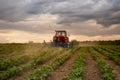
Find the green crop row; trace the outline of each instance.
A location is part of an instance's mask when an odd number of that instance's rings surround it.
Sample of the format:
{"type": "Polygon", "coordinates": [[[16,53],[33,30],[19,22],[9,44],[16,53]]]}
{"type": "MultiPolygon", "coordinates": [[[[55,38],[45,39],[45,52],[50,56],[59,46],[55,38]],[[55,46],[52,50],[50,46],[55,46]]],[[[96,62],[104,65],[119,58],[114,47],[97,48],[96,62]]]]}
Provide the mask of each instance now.
{"type": "Polygon", "coordinates": [[[25,48],[25,45],[19,44],[0,44],[0,55],[3,54],[10,54],[14,52],[23,52],[25,48]]]}
{"type": "Polygon", "coordinates": [[[22,71],[26,69],[36,68],[35,67],[36,65],[41,64],[51,58],[57,55],[58,54],[59,54],[63,51],[65,50],[62,50],[56,53],[55,51],[55,53],[53,52],[47,52],[46,54],[46,51],[42,57],[41,55],[36,58],[35,58],[30,62],[26,64],[19,66],[15,66],[11,68],[7,69],[7,70],[0,73],[0,80],[5,80],[11,77],[15,76],[21,72],[22,71]]]}
{"type": "MultiPolygon", "coordinates": [[[[3,71],[13,67],[14,66],[18,66],[22,64],[27,63],[31,57],[27,55],[22,55],[24,56],[17,57],[13,57],[6,59],[0,59],[0,71],[3,71]]],[[[30,66],[32,67],[38,64],[44,62],[42,61],[47,60],[45,59],[50,56],[46,56],[49,54],[50,55],[54,55],[49,53],[55,51],[55,49],[51,49],[48,51],[44,51],[44,50],[40,52],[41,53],[37,56],[34,56],[33,60],[31,61],[30,66]],[[41,58],[42,58],[42,59],[41,60],[41,58]]],[[[62,49],[61,48],[61,50],[62,50],[62,49]]]]}
{"type": "Polygon", "coordinates": [[[117,46],[113,45],[115,46],[111,45],[107,46],[109,45],[105,46],[98,46],[101,48],[105,49],[109,49],[115,52],[118,52],[119,54],[120,50],[120,46],[117,46]]]}
{"type": "Polygon", "coordinates": [[[120,52],[120,46],[116,47],[118,48],[113,48],[117,51],[120,52]]]}
{"type": "Polygon", "coordinates": [[[111,59],[116,62],[116,63],[120,65],[120,57],[119,56],[115,56],[115,55],[102,49],[100,48],[96,48],[99,52],[105,55],[110,59],[111,59]]]}
{"type": "Polygon", "coordinates": [[[17,66],[21,64],[26,63],[29,59],[30,58],[26,55],[16,58],[14,58],[2,59],[0,61],[0,71],[2,71],[10,68],[14,66],[17,66]]]}
{"type": "Polygon", "coordinates": [[[113,48],[109,47],[111,48],[105,47],[101,47],[102,49],[108,52],[112,53],[113,56],[119,56],[120,58],[120,52],[113,50],[113,48]]]}
{"type": "Polygon", "coordinates": [[[43,63],[47,60],[50,59],[58,54],[62,53],[66,50],[58,50],[58,52],[52,52],[54,51],[51,52],[45,51],[43,55],[42,56],[38,56],[38,57],[33,59],[26,67],[29,68],[35,68],[38,64],[42,64],[43,63]]]}
{"type": "Polygon", "coordinates": [[[115,78],[115,74],[113,73],[113,69],[109,64],[108,65],[104,59],[100,58],[100,55],[99,57],[97,52],[96,54],[96,52],[93,48],[89,48],[89,50],[94,59],[96,60],[98,65],[99,65],[100,71],[101,71],[103,80],[113,80],[115,78]]]}
{"type": "Polygon", "coordinates": [[[120,47],[119,49],[115,48],[110,49],[120,54],[120,47]]]}
{"type": "Polygon", "coordinates": [[[109,49],[114,50],[112,51],[120,52],[120,46],[110,46],[109,49]]]}
{"type": "Polygon", "coordinates": [[[51,73],[51,72],[57,68],[58,68],[58,66],[62,65],[71,55],[72,54],[78,49],[80,48],[78,47],[77,47],[73,49],[69,52],[63,56],[61,56],[61,57],[56,59],[52,62],[47,65],[45,65],[36,70],[32,72],[30,73],[32,74],[30,74],[23,79],[26,80],[43,80],[48,77],[51,73]]]}
{"type": "Polygon", "coordinates": [[[84,71],[85,61],[85,57],[86,49],[85,48],[81,48],[81,52],[77,57],[72,66],[72,69],[70,73],[66,76],[65,76],[63,80],[82,80],[83,75],[84,71]]]}

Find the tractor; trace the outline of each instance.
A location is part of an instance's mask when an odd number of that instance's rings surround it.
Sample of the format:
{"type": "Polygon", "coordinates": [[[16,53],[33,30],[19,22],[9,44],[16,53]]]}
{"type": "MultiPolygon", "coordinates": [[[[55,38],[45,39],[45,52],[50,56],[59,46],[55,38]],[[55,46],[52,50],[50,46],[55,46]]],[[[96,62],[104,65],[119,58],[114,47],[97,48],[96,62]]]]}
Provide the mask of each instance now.
{"type": "Polygon", "coordinates": [[[55,34],[53,37],[52,44],[52,46],[57,47],[73,47],[72,43],[69,42],[69,37],[68,39],[67,32],[64,30],[55,30],[56,33],[55,34]]]}

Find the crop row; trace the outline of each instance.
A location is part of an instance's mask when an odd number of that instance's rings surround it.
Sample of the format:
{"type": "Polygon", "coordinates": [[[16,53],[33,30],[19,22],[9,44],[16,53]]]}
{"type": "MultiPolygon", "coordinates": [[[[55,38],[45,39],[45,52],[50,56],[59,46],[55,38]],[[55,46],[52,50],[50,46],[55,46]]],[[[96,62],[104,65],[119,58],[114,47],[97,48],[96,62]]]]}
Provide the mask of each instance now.
{"type": "Polygon", "coordinates": [[[108,46],[98,46],[101,48],[106,49],[110,49],[112,51],[116,52],[120,52],[120,48],[119,50],[120,46],[115,46],[111,45],[113,46],[109,45],[110,46],[106,45],[108,46]]]}
{"type": "MultiPolygon", "coordinates": [[[[11,58],[7,58],[7,59],[0,59],[0,71],[8,70],[7,69],[12,68],[13,66],[19,66],[19,65],[27,63],[31,58],[29,55],[18,56],[18,57],[11,57],[11,58]]],[[[37,56],[33,56],[33,60],[32,60],[31,65],[33,67],[32,65],[36,65],[36,64],[40,63],[40,60],[43,60],[46,59],[48,56],[47,56],[48,54],[51,55],[50,52],[55,52],[55,49],[53,48],[53,49],[48,49],[49,51],[42,50],[39,54],[37,54],[37,56]],[[40,58],[43,58],[43,59],[40,58]],[[40,59],[40,60],[39,60],[40,59]]],[[[61,50],[62,50],[62,49],[61,50]]],[[[42,61],[41,62],[42,62],[42,61]]]]}
{"type": "Polygon", "coordinates": [[[13,58],[3,59],[0,60],[0,71],[1,71],[11,68],[11,67],[20,65],[27,62],[29,60],[29,56],[25,55],[17,58],[13,58]]]}
{"type": "Polygon", "coordinates": [[[0,44],[0,55],[3,54],[8,54],[6,55],[13,53],[14,52],[18,52],[16,53],[20,52],[23,52],[25,48],[25,45],[19,44],[0,44]]]}
{"type": "Polygon", "coordinates": [[[60,51],[53,53],[55,52],[45,52],[43,56],[41,56],[41,55],[36,58],[35,58],[30,62],[26,64],[19,66],[14,66],[11,68],[7,69],[7,70],[0,73],[0,80],[6,80],[8,78],[15,76],[20,73],[20,72],[24,70],[29,69],[35,68],[38,64],[41,64],[51,58],[59,54],[65,50],[62,50],[60,51]]]}
{"type": "Polygon", "coordinates": [[[99,57],[101,56],[97,55],[99,54],[97,53],[96,52],[93,48],[89,48],[89,50],[91,54],[96,61],[99,66],[100,70],[101,71],[103,80],[113,80],[115,76],[115,74],[113,72],[113,68],[108,64],[107,64],[105,60],[99,57]]]}
{"type": "Polygon", "coordinates": [[[105,47],[101,47],[102,49],[113,54],[115,56],[119,56],[120,58],[120,52],[114,50],[114,48],[109,47],[111,48],[105,47]]]}
{"type": "Polygon", "coordinates": [[[85,56],[86,50],[85,48],[81,48],[81,52],[77,57],[74,62],[72,66],[72,69],[70,73],[66,76],[65,76],[63,80],[82,80],[83,75],[84,71],[85,62],[85,58],[86,54],[85,56]]]}
{"type": "Polygon", "coordinates": [[[119,52],[120,52],[120,46],[112,46],[108,48],[112,50],[114,51],[119,52]]]}
{"type": "MultiPolygon", "coordinates": [[[[13,67],[14,66],[18,66],[27,62],[30,58],[29,56],[25,55],[18,57],[13,57],[6,59],[1,59],[0,62],[0,71],[3,71],[13,67]]],[[[41,54],[37,57],[35,57],[31,63],[31,65],[34,65],[35,62],[38,63],[36,62],[40,60],[38,60],[40,56],[42,58],[44,55],[45,57],[46,52],[44,51],[45,52],[41,52],[41,54]]]]}
{"type": "Polygon", "coordinates": [[[120,65],[120,57],[119,56],[115,56],[115,55],[107,51],[100,48],[95,47],[97,48],[94,49],[98,49],[96,50],[103,54],[107,56],[108,58],[113,60],[114,61],[118,64],[120,65]]]}
{"type": "Polygon", "coordinates": [[[49,76],[53,70],[54,70],[64,63],[71,55],[72,54],[78,49],[80,48],[78,47],[76,47],[71,50],[71,51],[64,55],[59,58],[56,59],[47,65],[45,65],[34,71],[30,73],[32,74],[30,74],[23,79],[26,80],[43,80],[49,76]]]}

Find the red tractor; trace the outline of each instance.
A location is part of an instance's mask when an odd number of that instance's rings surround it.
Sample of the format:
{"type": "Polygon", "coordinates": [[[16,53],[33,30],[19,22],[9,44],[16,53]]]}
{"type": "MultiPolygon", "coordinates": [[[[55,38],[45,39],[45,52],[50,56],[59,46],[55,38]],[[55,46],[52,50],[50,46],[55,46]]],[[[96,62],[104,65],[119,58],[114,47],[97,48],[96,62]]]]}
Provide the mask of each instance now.
{"type": "Polygon", "coordinates": [[[58,46],[65,47],[72,47],[72,45],[69,41],[69,39],[67,35],[67,32],[64,30],[55,30],[56,33],[53,37],[52,47],[53,46],[60,47],[58,46]]]}

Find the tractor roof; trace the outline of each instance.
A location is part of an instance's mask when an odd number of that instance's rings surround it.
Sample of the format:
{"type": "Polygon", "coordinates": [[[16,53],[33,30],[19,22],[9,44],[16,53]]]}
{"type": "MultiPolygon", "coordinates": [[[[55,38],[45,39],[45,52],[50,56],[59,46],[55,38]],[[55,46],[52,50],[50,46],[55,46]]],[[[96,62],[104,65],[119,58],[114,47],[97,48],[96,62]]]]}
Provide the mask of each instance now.
{"type": "Polygon", "coordinates": [[[67,32],[64,30],[55,30],[55,32],[67,32]]]}

